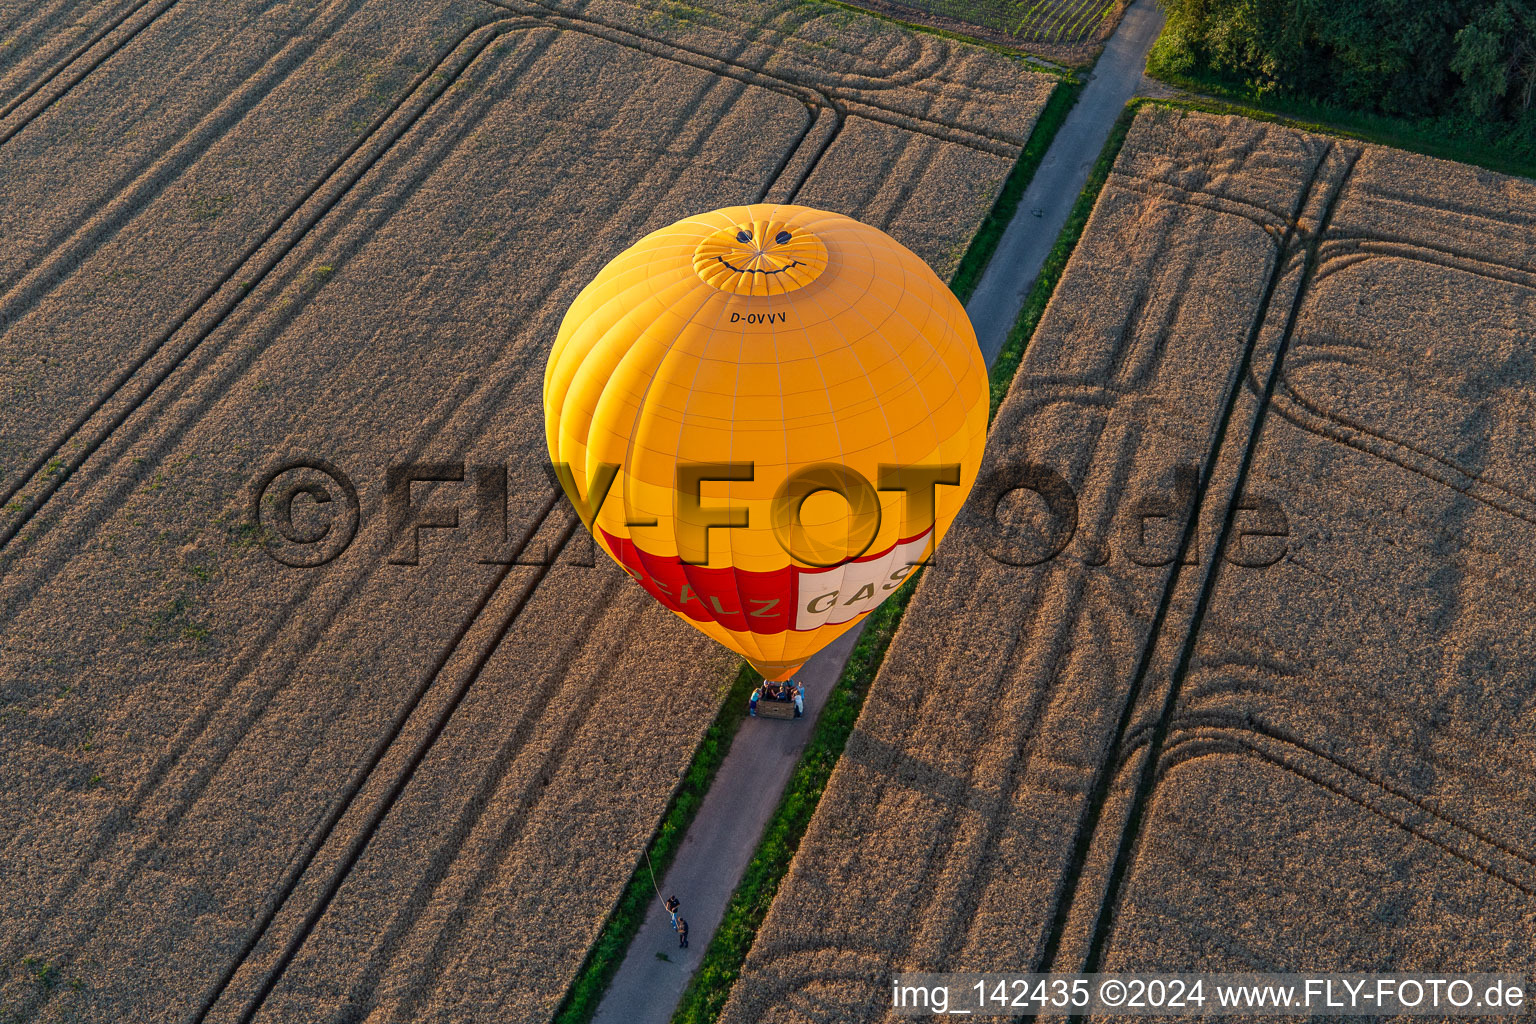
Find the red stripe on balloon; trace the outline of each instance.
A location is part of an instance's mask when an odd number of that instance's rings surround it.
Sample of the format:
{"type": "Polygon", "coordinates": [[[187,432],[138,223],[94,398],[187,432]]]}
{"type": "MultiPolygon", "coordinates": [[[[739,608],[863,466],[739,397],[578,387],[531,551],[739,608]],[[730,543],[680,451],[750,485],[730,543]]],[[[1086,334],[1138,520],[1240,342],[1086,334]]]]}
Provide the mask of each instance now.
{"type": "Polygon", "coordinates": [[[790,565],[767,572],[726,567],[718,568],[683,564],[678,556],[659,556],[643,551],[627,538],[618,537],[598,528],[608,546],[622,566],[647,592],[668,608],[698,622],[716,622],[733,631],[766,634],[779,633],[793,629],[801,577],[836,571],[848,564],[868,562],[886,558],[897,547],[917,541],[931,532],[931,528],[882,550],[833,567],[805,568],[790,565]]]}

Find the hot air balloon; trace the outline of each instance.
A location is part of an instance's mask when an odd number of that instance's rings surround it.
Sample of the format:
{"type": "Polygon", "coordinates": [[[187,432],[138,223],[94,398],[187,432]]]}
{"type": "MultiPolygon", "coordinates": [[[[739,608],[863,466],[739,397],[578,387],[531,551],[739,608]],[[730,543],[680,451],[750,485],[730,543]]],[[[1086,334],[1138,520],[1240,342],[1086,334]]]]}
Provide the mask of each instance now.
{"type": "Polygon", "coordinates": [[[709,636],[741,654],[768,680],[787,680],[817,651],[862,620],[929,558],[975,481],[984,449],[989,399],[986,366],[963,307],[926,263],[882,231],[842,215],[794,205],[759,204],[715,210],[652,232],[612,259],[577,296],[564,318],[548,360],[543,389],[548,449],[562,485],[599,545],[658,601],[709,636]]]}

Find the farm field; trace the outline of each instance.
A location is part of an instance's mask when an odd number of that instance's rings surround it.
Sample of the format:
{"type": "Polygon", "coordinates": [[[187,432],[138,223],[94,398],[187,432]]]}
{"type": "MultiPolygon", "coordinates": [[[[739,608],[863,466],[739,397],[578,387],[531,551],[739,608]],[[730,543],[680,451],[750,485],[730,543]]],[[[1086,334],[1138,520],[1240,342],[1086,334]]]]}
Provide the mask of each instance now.
{"type": "Polygon", "coordinates": [[[1529,620],[1536,491],[1529,430],[1536,310],[1536,182],[1251,120],[1148,105],[1142,108],[994,424],[987,453],[998,482],[976,491],[916,593],[721,1019],[730,1023],[887,1020],[891,974],[915,971],[1419,971],[1536,969],[1529,896],[1536,890],[1536,807],[1528,771],[1536,751],[1536,628],[1529,620]]]}
{"type": "Polygon", "coordinates": [[[0,584],[0,960],[0,1021],[547,1021],[628,878],[738,665],[593,556],[546,477],[540,392],[546,354],[568,302],[605,261],[645,232],[696,210],[762,199],[834,208],[889,230],[947,276],[960,262],[1056,82],[1001,54],[833,8],[727,2],[690,21],[669,4],[490,5],[482,0],[73,4],[0,7],[9,43],[0,56],[0,584]],[[308,487],[330,499],[292,502],[294,544],[250,525],[264,473],[305,459],[266,494],[265,516],[308,487]],[[410,464],[423,482],[391,481],[391,469],[410,464]]]}
{"type": "Polygon", "coordinates": [[[847,0],[851,4],[909,21],[965,34],[1067,63],[1085,63],[1092,59],[1099,45],[1112,33],[1130,0],[847,0]]]}

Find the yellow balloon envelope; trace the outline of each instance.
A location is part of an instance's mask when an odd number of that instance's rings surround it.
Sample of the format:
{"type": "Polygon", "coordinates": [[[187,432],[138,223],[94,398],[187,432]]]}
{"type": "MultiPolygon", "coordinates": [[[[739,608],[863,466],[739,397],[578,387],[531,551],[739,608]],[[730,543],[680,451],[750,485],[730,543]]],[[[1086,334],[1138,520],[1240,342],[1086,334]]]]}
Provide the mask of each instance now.
{"type": "Polygon", "coordinates": [[[989,397],[986,368],[964,308],[924,262],[885,233],[842,215],[797,206],[762,204],[716,210],[653,232],[613,259],[577,297],[565,316],[546,368],[544,395],[548,449],[566,491],[601,547],[663,605],[746,658],[768,679],[788,679],[811,655],[863,619],[929,557],[973,485],[984,449],[989,397]]]}

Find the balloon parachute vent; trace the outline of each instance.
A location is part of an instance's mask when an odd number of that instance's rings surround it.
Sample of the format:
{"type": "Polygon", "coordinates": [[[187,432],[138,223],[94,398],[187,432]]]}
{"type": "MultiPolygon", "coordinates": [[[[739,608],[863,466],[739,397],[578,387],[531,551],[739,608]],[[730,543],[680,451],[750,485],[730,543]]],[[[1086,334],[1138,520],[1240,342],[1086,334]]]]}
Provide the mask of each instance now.
{"type": "Polygon", "coordinates": [[[700,278],[713,287],[732,294],[771,296],[792,292],[815,281],[827,267],[829,260],[827,248],[817,235],[803,228],[796,228],[782,222],[764,221],[722,228],[699,241],[694,253],[694,268],[700,278]]]}

